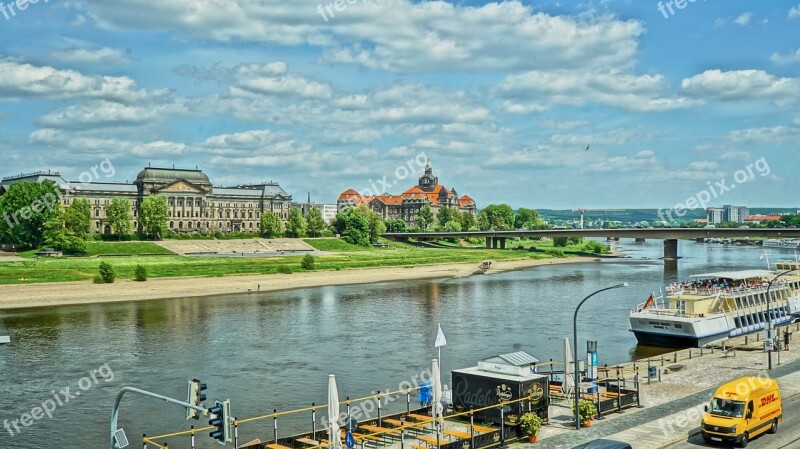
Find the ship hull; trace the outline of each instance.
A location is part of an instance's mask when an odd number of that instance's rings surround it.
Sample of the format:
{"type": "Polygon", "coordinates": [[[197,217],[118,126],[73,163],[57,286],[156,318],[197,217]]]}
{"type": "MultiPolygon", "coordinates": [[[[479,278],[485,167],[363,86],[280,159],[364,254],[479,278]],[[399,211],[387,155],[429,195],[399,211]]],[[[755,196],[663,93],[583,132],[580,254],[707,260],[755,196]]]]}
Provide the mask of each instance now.
{"type": "Polygon", "coordinates": [[[705,346],[719,341],[726,340],[729,336],[729,332],[724,332],[719,334],[702,337],[670,334],[661,334],[652,332],[640,331],[632,331],[637,339],[639,345],[646,346],[673,348],[696,348],[705,346]]]}

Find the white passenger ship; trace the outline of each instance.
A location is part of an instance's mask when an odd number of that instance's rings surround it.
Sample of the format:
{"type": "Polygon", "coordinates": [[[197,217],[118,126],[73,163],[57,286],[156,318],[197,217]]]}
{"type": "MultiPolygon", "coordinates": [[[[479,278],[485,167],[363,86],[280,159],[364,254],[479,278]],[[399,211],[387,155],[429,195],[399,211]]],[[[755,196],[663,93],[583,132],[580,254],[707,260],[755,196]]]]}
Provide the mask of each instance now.
{"type": "Polygon", "coordinates": [[[792,249],[800,249],[800,240],[796,239],[768,239],[763,241],[762,246],[765,247],[777,248],[792,249]]]}
{"type": "Polygon", "coordinates": [[[761,270],[748,270],[702,274],[693,276],[691,282],[673,284],[666,287],[666,300],[663,295],[657,298],[653,296],[630,312],[631,330],[641,345],[671,347],[698,347],[766,329],[769,314],[773,327],[793,322],[800,318],[800,262],[778,262],[776,272],[761,270]],[[774,281],[770,290],[770,312],[767,314],[767,298],[768,282],[789,269],[794,271],[774,281]]]}

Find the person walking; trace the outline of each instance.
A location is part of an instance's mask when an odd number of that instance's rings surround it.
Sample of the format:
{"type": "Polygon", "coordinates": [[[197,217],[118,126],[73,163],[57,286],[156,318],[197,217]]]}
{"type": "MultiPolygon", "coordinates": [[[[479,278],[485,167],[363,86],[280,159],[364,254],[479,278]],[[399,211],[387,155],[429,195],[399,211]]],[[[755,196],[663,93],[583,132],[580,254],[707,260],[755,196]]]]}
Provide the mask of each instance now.
{"type": "Polygon", "coordinates": [[[787,328],[784,332],[784,350],[788,351],[789,350],[789,346],[791,335],[787,328]]]}

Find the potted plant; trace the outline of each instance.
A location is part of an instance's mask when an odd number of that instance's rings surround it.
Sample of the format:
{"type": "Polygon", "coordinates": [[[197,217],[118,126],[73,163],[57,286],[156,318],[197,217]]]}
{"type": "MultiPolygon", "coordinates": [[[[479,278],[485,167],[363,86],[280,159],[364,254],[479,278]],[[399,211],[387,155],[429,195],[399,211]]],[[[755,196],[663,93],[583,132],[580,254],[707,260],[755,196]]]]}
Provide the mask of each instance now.
{"type": "MultiPolygon", "coordinates": [[[[591,420],[595,418],[599,414],[595,405],[592,401],[583,399],[584,400],[580,400],[578,408],[578,413],[580,421],[584,427],[591,427],[591,420]]],[[[573,415],[575,409],[573,405],[573,415]]]]}
{"type": "Polygon", "coordinates": [[[540,431],[542,423],[542,418],[537,415],[538,414],[528,412],[522,415],[519,421],[522,432],[528,435],[530,443],[536,443],[538,439],[538,435],[540,431]]]}

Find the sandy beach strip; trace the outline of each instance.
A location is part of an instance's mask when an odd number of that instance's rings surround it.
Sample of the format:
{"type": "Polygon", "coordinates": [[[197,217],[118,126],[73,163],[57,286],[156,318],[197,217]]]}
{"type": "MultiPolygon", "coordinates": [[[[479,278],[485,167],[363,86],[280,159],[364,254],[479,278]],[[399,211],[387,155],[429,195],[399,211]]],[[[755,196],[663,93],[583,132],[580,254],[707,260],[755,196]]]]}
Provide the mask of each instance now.
{"type": "MultiPolygon", "coordinates": [[[[156,278],[143,282],[121,280],[111,284],[94,284],[90,281],[6,285],[0,286],[0,309],[11,309],[65,305],[90,304],[161,299],[195,297],[242,293],[259,290],[263,292],[337,285],[345,285],[410,280],[449,278],[469,276],[480,272],[476,263],[452,263],[401,267],[369,268],[331,271],[300,272],[292,274],[250,275],[233,275],[222,277],[190,277],[156,278]]],[[[546,265],[595,262],[600,260],[590,256],[541,260],[527,259],[493,262],[492,267],[485,275],[546,265]]]]}

